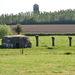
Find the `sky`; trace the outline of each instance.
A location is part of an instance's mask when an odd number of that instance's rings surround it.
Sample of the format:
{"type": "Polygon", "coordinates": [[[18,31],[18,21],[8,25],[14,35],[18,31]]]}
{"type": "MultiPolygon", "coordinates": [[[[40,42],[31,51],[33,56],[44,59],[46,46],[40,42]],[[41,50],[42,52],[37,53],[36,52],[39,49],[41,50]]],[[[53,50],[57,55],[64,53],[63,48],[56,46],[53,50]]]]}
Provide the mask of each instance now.
{"type": "Polygon", "coordinates": [[[18,14],[20,12],[32,12],[33,10],[33,6],[34,4],[38,4],[39,6],[39,10],[42,12],[46,11],[44,12],[50,12],[51,11],[52,12],[60,10],[73,9],[75,9],[75,0],[0,0],[0,15],[3,14],[9,14],[13,13],[14,14],[18,14]]]}

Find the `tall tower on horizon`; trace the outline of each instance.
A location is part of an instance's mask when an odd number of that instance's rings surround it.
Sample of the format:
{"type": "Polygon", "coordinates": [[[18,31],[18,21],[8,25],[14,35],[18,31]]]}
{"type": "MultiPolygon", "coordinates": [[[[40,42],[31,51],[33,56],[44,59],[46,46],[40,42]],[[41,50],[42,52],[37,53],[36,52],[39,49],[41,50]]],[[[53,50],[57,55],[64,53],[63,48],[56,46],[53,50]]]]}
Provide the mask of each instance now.
{"type": "Polygon", "coordinates": [[[38,4],[34,4],[33,7],[33,11],[35,12],[39,12],[39,5],[38,4]]]}

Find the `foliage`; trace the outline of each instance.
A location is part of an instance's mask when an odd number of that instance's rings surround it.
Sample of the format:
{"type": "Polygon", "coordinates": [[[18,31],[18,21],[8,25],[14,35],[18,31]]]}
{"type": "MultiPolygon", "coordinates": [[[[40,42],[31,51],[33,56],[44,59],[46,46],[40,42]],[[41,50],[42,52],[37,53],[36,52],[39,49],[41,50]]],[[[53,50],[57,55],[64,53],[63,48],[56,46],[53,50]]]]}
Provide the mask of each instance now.
{"type": "Polygon", "coordinates": [[[33,36],[37,35],[42,36],[56,36],[54,35],[59,36],[57,35],[62,36],[75,36],[75,33],[24,33],[26,34],[22,34],[28,36],[33,36]]]}
{"type": "Polygon", "coordinates": [[[20,34],[20,33],[22,30],[22,28],[20,24],[16,24],[18,25],[14,26],[13,30],[18,34],[20,34]]]}
{"type": "Polygon", "coordinates": [[[31,12],[27,12],[23,13],[23,12],[13,15],[15,14],[4,14],[0,15],[0,24],[5,24],[3,23],[11,25],[12,23],[12,25],[17,24],[75,24],[75,9],[71,10],[72,9],[68,9],[66,10],[62,10],[55,12],[57,11],[53,12],[41,12],[37,13],[31,12]]]}
{"type": "Polygon", "coordinates": [[[9,26],[5,25],[0,25],[0,38],[4,37],[3,36],[11,34],[11,30],[9,26]]]}

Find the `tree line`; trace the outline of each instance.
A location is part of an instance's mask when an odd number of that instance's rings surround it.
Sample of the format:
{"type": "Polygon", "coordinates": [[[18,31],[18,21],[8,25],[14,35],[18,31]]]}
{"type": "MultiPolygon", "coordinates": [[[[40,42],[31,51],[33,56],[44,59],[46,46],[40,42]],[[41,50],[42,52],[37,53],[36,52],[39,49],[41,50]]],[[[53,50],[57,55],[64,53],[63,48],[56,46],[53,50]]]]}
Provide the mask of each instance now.
{"type": "Polygon", "coordinates": [[[31,12],[24,12],[26,13],[21,12],[17,14],[12,14],[14,13],[10,14],[4,14],[0,15],[0,24],[5,24],[9,25],[22,24],[22,25],[29,24],[75,24],[75,9],[71,10],[73,9],[66,9],[68,10],[63,10],[52,12],[38,12],[40,13],[36,12],[37,13],[31,12]]]}

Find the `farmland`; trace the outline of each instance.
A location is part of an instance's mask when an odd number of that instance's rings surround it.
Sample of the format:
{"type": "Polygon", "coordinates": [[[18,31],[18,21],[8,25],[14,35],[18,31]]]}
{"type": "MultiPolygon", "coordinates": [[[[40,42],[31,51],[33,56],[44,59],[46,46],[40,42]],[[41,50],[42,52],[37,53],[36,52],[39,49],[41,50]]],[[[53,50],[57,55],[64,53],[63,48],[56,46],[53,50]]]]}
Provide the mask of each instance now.
{"type": "MultiPolygon", "coordinates": [[[[32,43],[32,48],[23,48],[24,52],[22,55],[22,50],[21,48],[19,49],[3,48],[1,45],[1,39],[0,42],[0,75],[75,75],[75,36],[71,36],[72,38],[72,45],[73,46],[69,47],[69,43],[68,36],[39,36],[39,45],[40,46],[36,47],[35,36],[29,36],[29,38],[32,43]],[[52,46],[52,42],[51,37],[55,37],[55,46],[52,46]]],[[[23,31],[24,29],[23,33],[74,33],[75,31],[75,25],[22,25],[23,31]]],[[[12,27],[15,25],[10,25],[12,29],[12,27]]]]}
{"type": "MultiPolygon", "coordinates": [[[[71,24],[67,25],[62,25],[58,24],[60,25],[22,25],[23,30],[22,33],[75,33],[75,25],[69,25],[71,24]]],[[[14,25],[8,25],[12,28],[13,28],[14,25]]]]}
{"type": "Polygon", "coordinates": [[[22,51],[21,47],[20,49],[1,48],[0,46],[0,75],[75,75],[75,36],[71,36],[72,38],[72,45],[73,46],[69,47],[68,36],[54,36],[55,38],[55,46],[52,46],[51,43],[51,37],[53,36],[40,36],[39,39],[39,45],[40,46],[36,47],[35,42],[35,37],[33,36],[29,36],[29,38],[32,43],[32,48],[24,48],[24,52],[22,55],[22,51]],[[68,52],[69,54],[69,55],[67,54],[68,52]]]}

